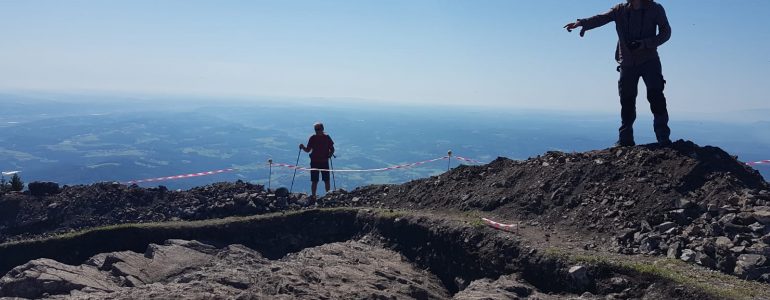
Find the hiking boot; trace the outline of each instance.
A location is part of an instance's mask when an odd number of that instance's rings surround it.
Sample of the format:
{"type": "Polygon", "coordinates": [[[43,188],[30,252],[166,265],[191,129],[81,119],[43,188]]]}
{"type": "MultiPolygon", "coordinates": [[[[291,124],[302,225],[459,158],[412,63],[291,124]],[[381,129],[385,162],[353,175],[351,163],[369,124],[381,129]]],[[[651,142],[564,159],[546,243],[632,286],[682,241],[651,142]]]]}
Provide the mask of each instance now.
{"type": "Polygon", "coordinates": [[[628,147],[635,146],[635,142],[633,141],[626,141],[618,140],[614,145],[614,147],[628,147]]]}
{"type": "Polygon", "coordinates": [[[673,142],[669,139],[663,139],[665,140],[660,140],[658,141],[658,145],[662,147],[667,147],[671,145],[672,143],[673,142]]]}

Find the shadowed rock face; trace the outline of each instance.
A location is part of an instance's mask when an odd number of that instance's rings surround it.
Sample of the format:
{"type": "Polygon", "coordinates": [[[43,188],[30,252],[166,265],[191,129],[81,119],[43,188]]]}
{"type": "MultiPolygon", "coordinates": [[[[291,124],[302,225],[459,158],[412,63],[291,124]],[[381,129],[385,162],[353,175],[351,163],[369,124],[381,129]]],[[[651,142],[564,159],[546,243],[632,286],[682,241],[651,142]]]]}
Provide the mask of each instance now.
{"type": "Polygon", "coordinates": [[[91,258],[84,265],[76,266],[67,265],[48,259],[38,259],[13,269],[7,275],[0,279],[0,295],[34,298],[44,295],[66,294],[74,290],[80,290],[90,292],[102,291],[109,292],[115,291],[124,286],[138,286],[160,281],[183,272],[188,269],[200,266],[209,262],[217,251],[216,248],[196,242],[192,242],[177,240],[169,240],[163,245],[150,245],[144,254],[127,251],[104,254],[99,254],[91,258]]]}
{"type": "Polygon", "coordinates": [[[162,245],[151,244],[144,254],[127,251],[95,255],[83,265],[75,266],[65,265],[49,259],[39,259],[15,268],[0,280],[0,296],[33,298],[42,297],[56,298],[95,299],[129,298],[134,299],[161,298],[191,298],[200,297],[227,298],[342,299],[376,298],[381,299],[446,299],[450,295],[435,276],[410,264],[395,252],[353,241],[329,244],[304,250],[274,261],[266,259],[257,252],[241,245],[232,245],[219,249],[193,241],[170,240],[162,245]]]}
{"type": "Polygon", "coordinates": [[[119,288],[118,284],[112,280],[104,273],[92,266],[74,266],[66,265],[50,259],[37,259],[16,268],[5,275],[0,281],[0,295],[14,297],[35,298],[47,294],[64,294],[74,290],[103,291],[113,291],[119,288]]]}

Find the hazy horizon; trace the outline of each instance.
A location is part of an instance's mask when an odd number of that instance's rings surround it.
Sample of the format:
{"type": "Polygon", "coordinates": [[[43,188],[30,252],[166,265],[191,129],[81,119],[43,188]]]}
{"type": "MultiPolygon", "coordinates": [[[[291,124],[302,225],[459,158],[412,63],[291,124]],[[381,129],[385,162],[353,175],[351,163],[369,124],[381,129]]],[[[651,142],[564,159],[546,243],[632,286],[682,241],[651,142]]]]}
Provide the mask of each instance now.
{"type": "MultiPolygon", "coordinates": [[[[113,94],[183,95],[207,97],[237,97],[358,99],[368,104],[391,103],[403,105],[476,106],[495,108],[558,110],[614,113],[619,110],[613,54],[617,38],[611,24],[589,32],[583,39],[562,29],[565,23],[606,11],[620,0],[574,2],[555,0],[529,2],[493,1],[478,2],[418,1],[238,1],[218,2],[169,0],[161,2],[140,0],[127,2],[79,1],[54,2],[4,1],[0,4],[0,39],[7,41],[0,53],[0,90],[94,92],[113,94]]],[[[671,40],[659,49],[667,82],[666,90],[672,119],[686,115],[718,115],[726,111],[770,110],[766,80],[770,75],[770,66],[763,49],[770,47],[770,31],[761,23],[770,1],[750,1],[726,2],[714,0],[662,0],[674,30],[671,40]],[[729,26],[712,24],[715,19],[729,26]]],[[[639,111],[647,110],[643,87],[638,98],[639,111]]]]}
{"type": "MultiPolygon", "coordinates": [[[[383,99],[342,98],[328,97],[293,97],[226,95],[213,96],[178,93],[162,93],[158,94],[135,92],[88,91],[80,90],[65,91],[53,90],[0,90],[0,101],[9,101],[14,98],[23,101],[35,100],[77,104],[98,104],[109,105],[117,103],[124,104],[143,104],[147,103],[166,108],[209,105],[245,106],[286,105],[294,104],[335,108],[374,109],[412,110],[423,110],[431,108],[443,110],[516,115],[529,113],[594,115],[619,119],[620,104],[615,107],[614,102],[603,110],[589,109],[582,109],[523,107],[477,103],[449,103],[445,104],[400,102],[383,99]]],[[[746,110],[730,109],[709,113],[686,111],[670,111],[672,120],[741,123],[748,123],[770,121],[767,116],[770,112],[770,107],[746,110]]],[[[650,111],[643,106],[636,109],[640,119],[651,118],[650,111]]],[[[645,102],[636,105],[646,105],[646,99],[638,99],[645,102]]]]}
{"type": "MultiPolygon", "coordinates": [[[[375,167],[435,157],[452,148],[458,154],[487,160],[499,156],[524,158],[551,150],[582,151],[607,148],[617,139],[620,111],[614,55],[617,39],[613,23],[590,31],[583,38],[562,28],[567,23],[604,12],[622,0],[578,1],[466,1],[240,0],[30,1],[0,1],[0,71],[0,169],[21,169],[34,178],[52,176],[64,182],[138,179],[231,166],[249,166],[272,155],[284,162],[294,162],[297,144],[305,141],[309,124],[322,120],[350,153],[340,154],[342,166],[375,167]]],[[[672,38],[658,49],[662,62],[672,139],[692,140],[701,145],[716,145],[747,161],[766,159],[770,152],[769,62],[765,50],[770,48],[770,32],[763,23],[770,1],[660,0],[672,26],[672,38]]],[[[645,90],[641,82],[637,102],[636,143],[654,142],[645,90]]],[[[373,182],[396,182],[440,172],[440,168],[377,178],[350,177],[350,186],[373,182]]],[[[239,175],[252,180],[264,180],[264,170],[251,170],[239,175]]]]}
{"type": "MultiPolygon", "coordinates": [[[[258,103],[226,102],[203,98],[192,101],[183,97],[159,101],[155,98],[107,98],[103,95],[38,95],[33,98],[20,98],[0,93],[0,171],[22,170],[24,180],[51,180],[66,184],[77,184],[101,181],[123,181],[175,175],[235,167],[239,172],[190,179],[144,184],[149,187],[160,184],[175,188],[187,188],[217,181],[241,179],[266,185],[267,175],[266,160],[270,158],[277,162],[294,164],[297,154],[297,144],[307,142],[314,121],[323,121],[338,145],[337,168],[378,168],[439,157],[452,149],[455,154],[488,162],[498,156],[519,159],[541,155],[547,151],[580,152],[609,148],[617,137],[618,115],[612,114],[511,110],[498,110],[419,106],[322,103],[312,102],[288,102],[284,99],[258,103]]],[[[672,139],[690,140],[702,146],[717,146],[745,162],[767,159],[770,152],[770,121],[746,122],[688,121],[678,118],[671,121],[672,139]]],[[[348,189],[367,184],[396,183],[438,174],[447,169],[444,161],[415,168],[384,173],[340,174],[337,179],[338,186],[348,189]]],[[[640,144],[655,142],[649,112],[641,112],[636,127],[636,141],[640,144]]],[[[274,186],[290,185],[292,171],[276,167],[273,179],[274,186]]],[[[767,177],[770,173],[767,164],[754,167],[767,177]]],[[[307,183],[307,172],[298,172],[299,181],[307,183]]],[[[301,156],[300,165],[307,165],[307,156],[301,156]]],[[[297,189],[304,192],[308,185],[301,183],[297,189]]]]}

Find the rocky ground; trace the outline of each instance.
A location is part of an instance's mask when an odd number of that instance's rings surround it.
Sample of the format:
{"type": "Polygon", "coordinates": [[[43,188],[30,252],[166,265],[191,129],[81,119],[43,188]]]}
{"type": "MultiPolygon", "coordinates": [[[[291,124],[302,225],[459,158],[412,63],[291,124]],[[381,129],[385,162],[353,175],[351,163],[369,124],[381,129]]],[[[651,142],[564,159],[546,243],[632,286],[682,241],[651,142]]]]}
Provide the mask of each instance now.
{"type": "Polygon", "coordinates": [[[757,171],[741,163],[717,147],[700,147],[690,142],[677,141],[670,147],[644,146],[617,148],[581,153],[550,152],[523,162],[500,158],[484,166],[460,167],[441,175],[394,186],[369,186],[328,196],[325,203],[330,206],[345,205],[380,206],[438,210],[453,208],[488,211],[505,219],[521,220],[521,226],[543,227],[555,231],[573,231],[576,239],[598,233],[606,237],[602,240],[585,243],[584,248],[594,248],[627,254],[665,255],[751,280],[770,281],[770,186],[757,171]]]}
{"type": "MultiPolygon", "coordinates": [[[[231,245],[220,249],[194,241],[169,240],[162,245],[151,244],[143,254],[129,251],[99,254],[89,259],[85,264],[77,266],[65,265],[49,259],[34,260],[13,270],[0,280],[0,295],[7,297],[89,299],[187,299],[198,298],[221,299],[365,299],[447,299],[450,295],[435,276],[412,265],[395,252],[353,241],[328,244],[303,250],[278,260],[268,260],[259,253],[241,245],[231,245]]],[[[533,290],[521,285],[530,295],[533,290]]]]}
{"type": "Polygon", "coordinates": [[[233,183],[223,182],[183,191],[171,191],[162,186],[154,188],[142,188],[136,185],[128,186],[116,183],[99,183],[91,185],[66,186],[53,192],[35,196],[30,193],[10,193],[0,197],[0,242],[26,239],[32,237],[38,237],[98,226],[115,224],[183,220],[195,220],[233,216],[240,216],[299,209],[307,205],[307,198],[300,195],[287,196],[289,191],[282,193],[268,193],[263,186],[238,181],[233,183]]]}
{"type": "MultiPolygon", "coordinates": [[[[85,247],[79,250],[95,254],[72,265],[64,264],[51,259],[34,259],[13,269],[0,279],[0,297],[67,299],[627,299],[715,299],[693,288],[616,269],[598,266],[568,264],[540,254],[512,236],[483,227],[470,227],[457,220],[420,215],[402,216],[375,213],[370,209],[331,211],[310,210],[303,213],[253,219],[252,227],[240,227],[244,235],[254,230],[275,232],[280,236],[292,236],[287,224],[300,222],[309,226],[330,225],[341,219],[356,220],[346,242],[334,241],[337,237],[327,236],[325,242],[277,257],[273,254],[265,256],[252,249],[280,247],[297,242],[295,237],[248,247],[240,244],[213,245],[237,238],[237,234],[215,235],[217,240],[207,244],[195,241],[174,239],[148,246],[143,252],[122,251],[99,253],[85,247]]],[[[114,230],[103,242],[125,241],[129,236],[114,230]]],[[[71,246],[86,242],[87,236],[69,237],[71,246]]],[[[235,224],[210,224],[211,228],[221,232],[235,224]]],[[[186,234],[197,229],[189,227],[175,229],[186,234]]],[[[66,253],[54,254],[66,260],[66,253]]],[[[153,235],[152,230],[145,230],[144,235],[153,235]]]]}
{"type": "MultiPolygon", "coordinates": [[[[541,156],[522,161],[499,158],[486,165],[457,167],[444,174],[399,185],[366,186],[350,192],[338,191],[321,198],[319,205],[326,207],[350,206],[403,208],[439,213],[452,210],[476,211],[515,223],[520,227],[533,227],[545,230],[545,240],[552,234],[569,232],[573,241],[585,241],[582,248],[632,255],[666,256],[751,280],[770,282],[770,187],[759,173],[718,148],[677,141],[672,146],[663,148],[652,145],[606,149],[582,153],[549,152],[541,156]]],[[[59,192],[45,195],[7,194],[0,197],[0,241],[13,241],[102,225],[156,221],[205,219],[236,215],[247,215],[286,210],[301,210],[310,204],[305,196],[265,191],[262,186],[238,182],[216,184],[184,191],[170,191],[162,187],[145,189],[141,187],[107,183],[84,186],[65,187],[59,192]]]]}

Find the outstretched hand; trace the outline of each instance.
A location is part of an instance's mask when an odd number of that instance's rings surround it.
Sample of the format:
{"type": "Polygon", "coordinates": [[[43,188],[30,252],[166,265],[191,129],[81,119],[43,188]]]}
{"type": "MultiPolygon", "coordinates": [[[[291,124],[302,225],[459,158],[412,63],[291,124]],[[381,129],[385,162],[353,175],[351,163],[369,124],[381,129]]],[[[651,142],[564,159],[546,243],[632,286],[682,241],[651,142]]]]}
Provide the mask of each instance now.
{"type": "Polygon", "coordinates": [[[586,30],[585,29],[579,21],[578,21],[567,24],[563,28],[567,29],[568,32],[572,32],[572,30],[577,28],[579,27],[581,28],[580,33],[579,33],[582,38],[584,35],[586,30]]]}

